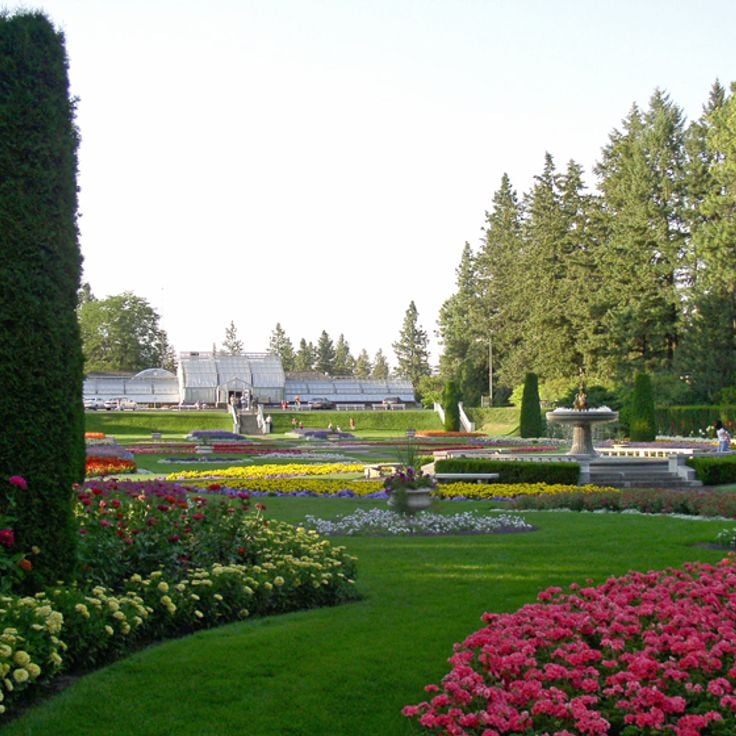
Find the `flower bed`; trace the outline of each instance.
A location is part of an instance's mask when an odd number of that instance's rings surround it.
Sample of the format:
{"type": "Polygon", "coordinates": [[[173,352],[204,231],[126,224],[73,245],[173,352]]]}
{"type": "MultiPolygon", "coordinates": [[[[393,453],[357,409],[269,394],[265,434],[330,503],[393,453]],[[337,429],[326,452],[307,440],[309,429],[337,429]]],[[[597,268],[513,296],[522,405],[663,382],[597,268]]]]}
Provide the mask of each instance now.
{"type": "MultiPolygon", "coordinates": [[[[330,605],[355,598],[355,558],[310,531],[263,518],[264,505],[255,504],[255,512],[249,509],[248,493],[236,492],[235,498],[198,496],[183,486],[158,481],[128,482],[111,480],[90,482],[78,489],[74,513],[79,526],[78,561],[81,572],[79,582],[38,592],[33,598],[0,594],[0,715],[23,698],[36,684],[48,682],[62,672],[94,667],[129,651],[138,644],[250,616],[330,605]]],[[[11,526],[0,538],[0,569],[24,555],[16,550],[11,526]]],[[[27,492],[24,479],[15,476],[8,480],[11,486],[27,492]]]]}
{"type": "Polygon", "coordinates": [[[526,531],[531,531],[533,526],[520,517],[507,514],[483,514],[476,512],[466,512],[449,515],[445,515],[421,511],[413,516],[382,509],[374,509],[366,510],[358,509],[351,514],[332,520],[321,519],[308,514],[304,525],[323,535],[374,535],[378,536],[435,535],[474,533],[479,534],[526,531]]]}
{"type": "MultiPolygon", "coordinates": [[[[304,464],[290,463],[288,464],[269,464],[257,466],[237,467],[218,470],[217,477],[237,479],[273,477],[283,477],[307,475],[326,475],[342,473],[362,473],[364,468],[363,463],[338,463],[304,464]]],[[[212,477],[212,471],[181,471],[166,476],[166,480],[192,480],[212,477]]]]}
{"type": "Polygon", "coordinates": [[[539,595],[539,603],[527,605],[512,614],[483,614],[484,627],[457,645],[450,661],[452,668],[439,685],[426,686],[431,699],[404,708],[403,712],[433,734],[500,736],[507,733],[546,734],[553,736],[668,733],[677,736],[733,733],[736,728],[736,572],[732,559],[715,566],[695,562],[680,569],[628,574],[597,587],[572,585],[567,593],[552,587],[539,595]]]}

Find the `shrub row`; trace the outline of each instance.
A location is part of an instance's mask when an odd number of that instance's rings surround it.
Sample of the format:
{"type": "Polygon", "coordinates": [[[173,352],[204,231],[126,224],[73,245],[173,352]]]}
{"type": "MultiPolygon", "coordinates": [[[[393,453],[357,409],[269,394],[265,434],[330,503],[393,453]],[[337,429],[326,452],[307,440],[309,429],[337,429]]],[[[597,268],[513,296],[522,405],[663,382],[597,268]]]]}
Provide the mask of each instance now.
{"type": "Polygon", "coordinates": [[[501,461],[482,458],[451,458],[435,462],[435,472],[458,473],[498,473],[500,483],[536,483],[561,484],[578,484],[580,467],[577,463],[569,462],[545,462],[501,461]]]}
{"type": "Polygon", "coordinates": [[[696,456],[687,460],[687,464],[691,467],[695,469],[697,478],[705,485],[710,486],[731,483],[736,483],[736,456],[726,455],[721,457],[717,457],[696,456]]]}
{"type": "Polygon", "coordinates": [[[708,427],[713,425],[716,420],[720,418],[727,427],[736,421],[736,406],[728,405],[721,406],[711,405],[695,405],[689,406],[657,407],[656,416],[658,434],[672,436],[706,436],[706,431],[708,427]]]}

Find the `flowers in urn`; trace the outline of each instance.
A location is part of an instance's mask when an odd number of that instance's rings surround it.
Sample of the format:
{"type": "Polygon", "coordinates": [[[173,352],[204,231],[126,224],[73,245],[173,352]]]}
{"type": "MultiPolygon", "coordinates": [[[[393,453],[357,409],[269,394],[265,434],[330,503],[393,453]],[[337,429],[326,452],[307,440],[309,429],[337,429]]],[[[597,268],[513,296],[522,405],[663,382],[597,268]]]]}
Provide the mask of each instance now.
{"type": "Polygon", "coordinates": [[[432,493],[437,484],[432,476],[426,474],[410,465],[398,467],[395,473],[385,479],[384,488],[388,496],[388,504],[394,511],[404,514],[411,514],[429,507],[432,501],[432,493]]]}

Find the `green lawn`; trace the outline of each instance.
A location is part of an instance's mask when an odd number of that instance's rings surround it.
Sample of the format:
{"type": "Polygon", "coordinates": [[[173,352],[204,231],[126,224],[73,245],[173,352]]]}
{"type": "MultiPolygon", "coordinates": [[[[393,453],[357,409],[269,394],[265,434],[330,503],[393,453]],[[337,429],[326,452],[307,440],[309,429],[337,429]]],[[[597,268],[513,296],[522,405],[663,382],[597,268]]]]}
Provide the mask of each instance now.
{"type": "MultiPolygon", "coordinates": [[[[239,623],[158,645],[82,678],[58,696],[36,706],[2,730],[3,736],[31,735],[202,736],[390,736],[417,733],[400,714],[401,706],[423,700],[423,686],[444,676],[453,643],[478,628],[483,611],[511,611],[532,600],[543,587],[593,579],[595,583],[630,570],[658,569],[692,560],[718,561],[725,553],[693,545],[713,540],[717,531],[734,523],[626,515],[528,512],[527,516],[538,528],[536,532],[504,535],[407,538],[340,538],[359,559],[358,585],[364,599],[352,604],[239,623]]],[[[307,513],[330,517],[375,502],[341,499],[267,498],[267,514],[297,523],[307,513]]],[[[487,504],[446,504],[451,509],[487,508],[487,504]]]]}

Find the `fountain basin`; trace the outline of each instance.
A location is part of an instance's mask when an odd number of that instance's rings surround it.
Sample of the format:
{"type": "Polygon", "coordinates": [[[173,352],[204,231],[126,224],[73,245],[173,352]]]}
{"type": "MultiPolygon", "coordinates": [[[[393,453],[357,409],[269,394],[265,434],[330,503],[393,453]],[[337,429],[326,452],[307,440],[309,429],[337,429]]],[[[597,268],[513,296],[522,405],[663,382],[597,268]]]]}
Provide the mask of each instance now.
{"type": "Polygon", "coordinates": [[[566,454],[587,457],[597,457],[592,440],[592,425],[614,422],[618,419],[618,412],[614,411],[607,407],[600,407],[591,409],[579,410],[575,409],[559,408],[545,414],[548,422],[572,427],[573,433],[571,450],[566,454]]]}

